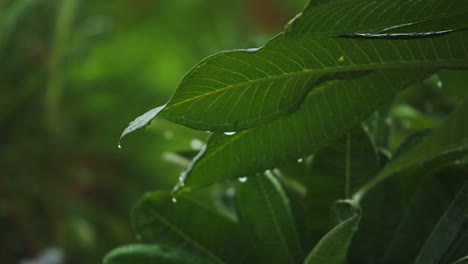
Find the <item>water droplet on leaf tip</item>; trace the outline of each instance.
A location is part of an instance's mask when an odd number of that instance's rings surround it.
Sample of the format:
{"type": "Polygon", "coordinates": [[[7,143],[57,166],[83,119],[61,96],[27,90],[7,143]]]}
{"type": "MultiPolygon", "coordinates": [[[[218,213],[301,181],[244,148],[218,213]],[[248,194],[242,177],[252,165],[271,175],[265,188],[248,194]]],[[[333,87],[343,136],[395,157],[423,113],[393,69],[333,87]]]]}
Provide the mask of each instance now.
{"type": "Polygon", "coordinates": [[[172,201],[173,203],[177,203],[177,199],[174,197],[173,196],[172,201]]]}
{"type": "Polygon", "coordinates": [[[243,183],[247,181],[247,177],[241,177],[237,179],[240,180],[238,181],[243,183]]]}
{"type": "Polygon", "coordinates": [[[303,162],[303,158],[299,158],[297,161],[298,163],[302,163],[303,162]]]}
{"type": "Polygon", "coordinates": [[[224,132],[224,134],[230,136],[230,135],[234,135],[236,132],[224,132]]]}
{"type": "Polygon", "coordinates": [[[122,147],[120,143],[118,143],[118,148],[121,149],[122,147]]]}

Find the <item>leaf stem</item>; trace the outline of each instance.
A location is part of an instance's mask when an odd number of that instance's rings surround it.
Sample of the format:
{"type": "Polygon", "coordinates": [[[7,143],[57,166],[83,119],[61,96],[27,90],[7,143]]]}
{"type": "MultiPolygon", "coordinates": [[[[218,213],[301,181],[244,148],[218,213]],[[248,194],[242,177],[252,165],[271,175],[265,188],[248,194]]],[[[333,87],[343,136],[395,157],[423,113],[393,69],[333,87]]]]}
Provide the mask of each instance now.
{"type": "Polygon", "coordinates": [[[350,155],[351,155],[350,151],[351,143],[350,135],[348,132],[346,135],[346,145],[345,164],[345,199],[350,199],[350,194],[351,190],[350,189],[351,183],[350,160],[350,155]]]}

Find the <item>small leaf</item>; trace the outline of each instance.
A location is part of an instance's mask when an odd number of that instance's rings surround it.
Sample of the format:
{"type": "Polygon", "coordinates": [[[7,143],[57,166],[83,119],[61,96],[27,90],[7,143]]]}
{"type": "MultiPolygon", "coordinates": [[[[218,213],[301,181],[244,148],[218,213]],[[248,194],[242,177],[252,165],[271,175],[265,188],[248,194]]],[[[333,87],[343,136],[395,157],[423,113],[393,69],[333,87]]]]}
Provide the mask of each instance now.
{"type": "Polygon", "coordinates": [[[153,243],[192,253],[206,258],[215,263],[238,263],[244,256],[247,250],[241,250],[240,244],[245,245],[244,234],[239,225],[232,220],[202,205],[195,201],[183,196],[178,196],[175,201],[169,192],[154,192],[146,195],[139,201],[133,210],[132,215],[132,222],[137,234],[140,236],[143,242],[153,243]]]}
{"type": "Polygon", "coordinates": [[[348,219],[342,219],[343,221],[336,226],[323,237],[309,254],[304,263],[307,264],[342,264],[347,263],[347,252],[354,235],[358,228],[360,217],[359,209],[349,201],[340,201],[336,204],[339,206],[338,210],[343,210],[347,211],[342,215],[348,215],[348,219]]]}
{"type": "Polygon", "coordinates": [[[279,182],[275,179],[271,173],[266,173],[266,175],[260,175],[250,178],[244,183],[239,184],[236,195],[237,205],[242,223],[248,226],[249,232],[255,240],[256,247],[255,250],[260,259],[260,263],[298,263],[304,258],[295,227],[288,198],[286,196],[279,182]]]}
{"type": "Polygon", "coordinates": [[[177,249],[162,247],[158,245],[152,245],[136,244],[134,245],[129,245],[120,247],[113,250],[107,254],[103,261],[103,264],[152,264],[156,263],[175,264],[197,264],[212,263],[207,259],[203,259],[199,257],[177,249]]]}
{"type": "Polygon", "coordinates": [[[119,141],[128,134],[133,132],[148,125],[165,106],[165,105],[158,107],[148,111],[131,122],[125,129],[121,135],[119,141]]]}

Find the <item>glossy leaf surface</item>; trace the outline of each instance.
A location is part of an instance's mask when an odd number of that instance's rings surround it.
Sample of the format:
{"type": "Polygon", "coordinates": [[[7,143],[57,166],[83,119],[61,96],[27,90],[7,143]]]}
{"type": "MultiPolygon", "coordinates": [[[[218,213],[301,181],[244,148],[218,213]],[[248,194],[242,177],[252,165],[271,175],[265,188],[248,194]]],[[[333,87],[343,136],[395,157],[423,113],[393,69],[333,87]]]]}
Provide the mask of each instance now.
{"type": "Polygon", "coordinates": [[[366,118],[374,111],[393,98],[396,93],[412,83],[417,82],[427,75],[423,72],[414,71],[411,75],[407,75],[400,71],[392,71],[390,72],[375,72],[361,78],[344,82],[336,82],[325,85],[315,90],[309,95],[299,111],[295,113],[259,127],[229,135],[215,134],[210,137],[206,150],[197,157],[188,171],[184,174],[185,180],[182,187],[186,190],[204,186],[215,182],[251,175],[276,167],[284,159],[294,160],[312,153],[342,136],[345,132],[354,127],[366,118]]]}

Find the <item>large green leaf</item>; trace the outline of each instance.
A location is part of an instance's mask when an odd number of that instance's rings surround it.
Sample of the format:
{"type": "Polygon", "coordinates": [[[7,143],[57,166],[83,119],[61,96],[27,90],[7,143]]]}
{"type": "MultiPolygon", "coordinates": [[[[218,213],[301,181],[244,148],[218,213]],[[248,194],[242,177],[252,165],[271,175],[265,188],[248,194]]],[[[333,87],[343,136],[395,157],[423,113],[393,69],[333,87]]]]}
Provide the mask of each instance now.
{"type": "Polygon", "coordinates": [[[317,5],[317,1],[312,0],[302,13],[288,25],[287,35],[302,35],[306,34],[325,35],[337,35],[356,32],[369,33],[417,33],[429,33],[433,34],[438,31],[463,28],[468,26],[468,22],[465,18],[468,13],[468,1],[464,0],[436,0],[418,1],[396,0],[384,0],[380,1],[362,0],[329,1],[328,4],[317,5]]]}
{"type": "Polygon", "coordinates": [[[311,234],[308,235],[314,237],[321,236],[326,232],[330,225],[329,219],[323,216],[329,215],[331,206],[336,200],[345,199],[349,199],[351,194],[361,186],[380,169],[379,162],[377,154],[368,135],[360,125],[335,142],[324,148],[319,150],[314,156],[312,167],[306,179],[307,193],[306,197],[309,222],[308,225],[311,234]]]}
{"type": "Polygon", "coordinates": [[[289,202],[281,186],[271,173],[268,172],[264,175],[259,175],[251,178],[238,186],[236,194],[236,199],[241,221],[248,226],[249,232],[252,236],[256,245],[255,249],[256,254],[259,258],[260,263],[298,263],[302,261],[304,257],[295,227],[289,202]]]}
{"type": "Polygon", "coordinates": [[[242,230],[239,225],[232,220],[206,207],[191,199],[181,196],[177,197],[177,202],[173,203],[171,194],[166,192],[156,192],[145,195],[137,204],[132,213],[132,222],[137,234],[140,236],[143,242],[150,242],[199,255],[215,263],[238,263],[245,256],[246,250],[240,251],[240,244],[245,243],[242,230]]]}
{"type": "Polygon", "coordinates": [[[337,225],[321,239],[307,257],[304,263],[307,264],[342,264],[347,263],[347,259],[348,249],[355,233],[357,231],[360,218],[359,208],[346,199],[345,201],[339,201],[337,210],[344,211],[346,212],[337,212],[343,215],[340,223],[337,225]]]}
{"type": "Polygon", "coordinates": [[[386,72],[375,72],[361,78],[344,82],[333,82],[316,89],[309,95],[299,111],[270,123],[249,130],[238,132],[233,135],[213,134],[209,139],[208,145],[193,162],[188,171],[181,176],[182,181],[178,188],[184,187],[184,190],[200,187],[219,181],[252,175],[265,170],[280,166],[282,161],[297,159],[311,153],[341,137],[346,131],[354,127],[381,106],[392,99],[396,93],[408,85],[424,78],[425,73],[414,70],[409,75],[407,71],[394,70],[386,72]]]}
{"type": "MultiPolygon", "coordinates": [[[[300,36],[286,39],[280,37],[256,51],[235,51],[219,53],[204,60],[185,76],[172,98],[158,114],[170,120],[195,129],[213,131],[240,131],[272,120],[297,110],[310,90],[317,85],[329,80],[352,78],[374,70],[404,69],[463,68],[468,67],[468,32],[463,31],[432,38],[424,38],[404,40],[368,39],[354,39],[300,36]]],[[[154,116],[144,114],[144,119],[137,128],[144,126],[154,116]]]]}
{"type": "Polygon", "coordinates": [[[429,161],[436,158],[445,156],[455,152],[465,151],[468,147],[468,122],[466,122],[466,117],[468,114],[468,99],[465,99],[459,108],[437,129],[418,144],[406,152],[402,154],[387,164],[387,166],[374,178],[364,186],[357,192],[355,194],[353,199],[358,200],[368,191],[376,185],[390,176],[395,173],[406,169],[420,165],[421,163],[429,161]]]}
{"type": "Polygon", "coordinates": [[[158,245],[151,245],[137,244],[135,245],[129,245],[120,247],[113,250],[107,254],[103,261],[104,264],[152,264],[156,263],[175,264],[195,264],[214,263],[209,260],[199,257],[177,249],[169,248],[165,248],[158,245]]]}

